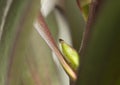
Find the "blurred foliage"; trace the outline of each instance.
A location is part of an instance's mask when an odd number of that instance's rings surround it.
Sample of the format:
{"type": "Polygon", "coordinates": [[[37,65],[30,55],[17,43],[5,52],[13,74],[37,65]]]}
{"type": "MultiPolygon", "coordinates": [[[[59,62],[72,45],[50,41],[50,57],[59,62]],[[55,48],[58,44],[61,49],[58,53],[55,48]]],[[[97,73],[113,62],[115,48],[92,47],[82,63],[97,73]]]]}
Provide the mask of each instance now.
{"type": "Polygon", "coordinates": [[[19,2],[16,2],[13,4],[12,5],[8,15],[6,21],[4,28],[3,35],[1,39],[0,46],[0,59],[1,57],[0,62],[1,62],[0,67],[1,67],[0,70],[0,84],[3,85],[4,85],[6,79],[7,73],[8,68],[7,70],[10,54],[11,56],[10,50],[12,53],[12,48],[13,48],[12,46],[14,41],[13,40],[15,37],[15,33],[17,29],[16,28],[17,26],[16,25],[18,24],[18,20],[20,20],[20,17],[18,16],[21,16],[21,12],[23,12],[22,10],[26,4],[26,3],[25,1],[23,5],[23,3],[18,1],[19,2]],[[18,5],[18,8],[14,6],[17,5],[18,5]]]}
{"type": "MultiPolygon", "coordinates": [[[[6,4],[6,0],[0,0],[0,16],[3,16],[4,11],[6,4]]],[[[2,17],[0,17],[0,23],[1,25],[1,21],[2,17]]]]}
{"type": "MultiPolygon", "coordinates": [[[[38,13],[40,10],[40,0],[13,0],[12,4],[8,12],[4,28],[3,29],[3,34],[0,41],[0,85],[4,85],[8,83],[10,85],[63,85],[58,74],[58,69],[56,69],[55,64],[52,59],[51,51],[48,47],[47,45],[34,29],[33,24],[33,23],[37,17],[38,13]]],[[[79,71],[79,77],[76,85],[119,85],[120,83],[120,52],[119,54],[120,46],[120,31],[119,26],[120,18],[119,20],[120,10],[120,0],[116,0],[116,3],[112,0],[107,0],[102,9],[100,12],[98,19],[93,28],[94,30],[88,46],[83,60],[81,60],[81,65],[79,71]]],[[[78,50],[80,45],[85,24],[84,20],[78,7],[75,0],[65,0],[65,14],[70,27],[73,43],[75,48],[78,50]]],[[[58,34],[58,28],[55,17],[54,13],[52,12],[46,19],[46,21],[50,29],[55,40],[57,40],[58,34]]],[[[8,0],[0,0],[0,24],[1,26],[2,18],[3,14],[8,0]]]]}
{"type": "Polygon", "coordinates": [[[119,20],[120,10],[120,1],[118,0],[115,2],[112,0],[107,0],[106,2],[101,9],[99,16],[96,23],[95,24],[92,34],[92,36],[89,43],[88,47],[83,60],[81,61],[81,65],[79,73],[79,78],[77,84],[78,85],[119,85],[120,83],[120,47],[120,31],[119,26],[120,18],[119,20]]]}
{"type": "MultiPolygon", "coordinates": [[[[11,85],[22,85],[20,84],[31,85],[39,84],[41,83],[43,85],[59,85],[60,83],[60,81],[58,81],[57,70],[56,72],[55,66],[52,60],[51,56],[51,52],[47,46],[44,42],[40,37],[36,31],[34,30],[33,23],[37,17],[40,7],[40,1],[38,0],[33,0],[35,1],[29,0],[24,1],[18,0],[13,0],[12,4],[8,13],[3,31],[3,34],[0,43],[0,85],[5,85],[5,83],[11,85]],[[51,77],[52,75],[52,79],[51,77]]],[[[3,3],[1,3],[2,5],[0,6],[4,7],[3,3]]],[[[2,13],[1,11],[0,14],[2,13]]]]}

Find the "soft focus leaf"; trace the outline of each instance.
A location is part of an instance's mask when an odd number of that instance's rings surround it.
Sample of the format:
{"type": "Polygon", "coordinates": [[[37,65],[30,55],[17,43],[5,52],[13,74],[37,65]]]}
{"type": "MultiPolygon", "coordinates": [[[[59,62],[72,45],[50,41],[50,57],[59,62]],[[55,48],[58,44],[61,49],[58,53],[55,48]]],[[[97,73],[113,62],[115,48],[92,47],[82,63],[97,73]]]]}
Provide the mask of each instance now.
{"type": "Polygon", "coordinates": [[[4,26],[7,15],[12,2],[12,0],[1,0],[0,3],[0,39],[1,41],[1,37],[4,26]]]}
{"type": "Polygon", "coordinates": [[[46,44],[44,44],[44,42],[38,35],[33,28],[33,23],[37,17],[38,13],[40,10],[40,0],[33,0],[35,1],[29,0],[24,1],[18,0],[13,0],[13,2],[8,13],[6,20],[5,25],[3,29],[3,34],[0,43],[0,85],[5,85],[5,83],[11,85],[54,85],[59,85],[58,81],[57,74],[54,64],[52,60],[50,51],[46,44]]]}
{"type": "Polygon", "coordinates": [[[120,10],[120,1],[118,0],[115,2],[112,0],[107,0],[103,7],[101,12],[100,13],[97,21],[95,24],[93,33],[87,48],[87,50],[85,54],[84,58],[81,62],[81,66],[79,72],[79,78],[77,84],[78,85],[118,85],[120,82],[120,46],[120,31],[119,26],[120,18],[119,20],[120,10]]]}
{"type": "Polygon", "coordinates": [[[1,15],[0,19],[0,23],[1,25],[2,18],[4,11],[4,10],[6,6],[7,0],[1,0],[0,3],[0,17],[1,15]]]}

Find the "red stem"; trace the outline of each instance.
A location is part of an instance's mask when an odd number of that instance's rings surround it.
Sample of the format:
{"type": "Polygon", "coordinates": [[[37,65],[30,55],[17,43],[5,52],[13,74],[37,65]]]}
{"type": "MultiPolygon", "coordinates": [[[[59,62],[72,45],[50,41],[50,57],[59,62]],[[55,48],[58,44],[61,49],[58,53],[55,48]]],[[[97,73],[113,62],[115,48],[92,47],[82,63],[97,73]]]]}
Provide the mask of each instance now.
{"type": "Polygon", "coordinates": [[[92,30],[93,30],[92,27],[95,22],[97,14],[98,14],[99,9],[101,5],[102,0],[92,0],[91,5],[90,3],[89,14],[88,19],[85,30],[83,34],[83,37],[81,45],[80,50],[79,52],[82,57],[85,53],[86,48],[90,38],[92,30]]]}

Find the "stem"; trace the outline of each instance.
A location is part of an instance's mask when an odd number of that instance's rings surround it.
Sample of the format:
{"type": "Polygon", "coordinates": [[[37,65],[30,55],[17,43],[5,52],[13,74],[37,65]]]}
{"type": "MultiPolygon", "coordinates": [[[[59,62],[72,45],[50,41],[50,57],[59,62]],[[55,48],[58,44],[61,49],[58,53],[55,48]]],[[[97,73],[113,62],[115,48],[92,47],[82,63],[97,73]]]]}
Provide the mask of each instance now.
{"type": "Polygon", "coordinates": [[[75,85],[75,82],[74,81],[70,79],[70,85],[75,85]]]}
{"type": "Polygon", "coordinates": [[[62,54],[58,48],[52,36],[46,23],[44,19],[44,18],[40,12],[37,20],[37,22],[36,20],[34,27],[35,25],[35,28],[37,31],[42,37],[46,42],[53,52],[55,53],[59,60],[61,64],[68,74],[70,74],[71,77],[72,75],[73,80],[76,80],[77,79],[77,75],[76,74],[72,69],[66,62],[64,59],[63,55],[62,54]]]}
{"type": "Polygon", "coordinates": [[[92,28],[93,24],[95,23],[96,17],[98,13],[99,9],[101,5],[102,0],[92,0],[92,2],[91,2],[89,10],[90,10],[89,13],[87,24],[85,30],[83,34],[83,37],[81,45],[80,50],[79,52],[82,57],[85,53],[86,48],[89,40],[91,36],[92,28]]]}
{"type": "Polygon", "coordinates": [[[82,11],[81,4],[80,6],[80,1],[78,0],[76,0],[78,6],[81,11],[82,11]]]}

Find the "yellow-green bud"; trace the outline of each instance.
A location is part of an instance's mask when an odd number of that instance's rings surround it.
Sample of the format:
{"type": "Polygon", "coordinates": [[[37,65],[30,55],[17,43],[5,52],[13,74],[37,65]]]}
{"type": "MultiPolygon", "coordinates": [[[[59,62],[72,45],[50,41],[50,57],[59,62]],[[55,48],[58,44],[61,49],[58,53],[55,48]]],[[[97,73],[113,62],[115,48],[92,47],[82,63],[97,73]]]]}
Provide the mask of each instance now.
{"type": "Polygon", "coordinates": [[[72,69],[76,71],[78,69],[79,63],[79,57],[80,59],[78,52],[64,41],[61,39],[59,39],[61,47],[61,49],[65,59],[69,65],[70,65],[72,69]]]}

